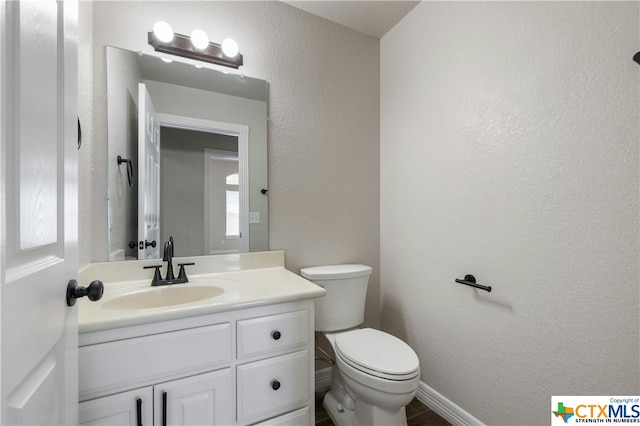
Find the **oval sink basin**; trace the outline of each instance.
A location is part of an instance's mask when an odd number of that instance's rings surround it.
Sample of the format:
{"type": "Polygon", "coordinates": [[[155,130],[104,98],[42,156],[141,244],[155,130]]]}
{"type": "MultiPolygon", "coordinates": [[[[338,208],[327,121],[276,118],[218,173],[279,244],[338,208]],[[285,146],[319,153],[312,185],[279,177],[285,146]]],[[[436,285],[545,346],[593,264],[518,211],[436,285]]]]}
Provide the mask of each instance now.
{"type": "Polygon", "coordinates": [[[213,286],[184,286],[180,285],[161,287],[153,287],[147,290],[123,295],[104,302],[100,308],[110,310],[123,310],[146,309],[165,307],[195,302],[219,296],[225,292],[224,288],[213,286]]]}

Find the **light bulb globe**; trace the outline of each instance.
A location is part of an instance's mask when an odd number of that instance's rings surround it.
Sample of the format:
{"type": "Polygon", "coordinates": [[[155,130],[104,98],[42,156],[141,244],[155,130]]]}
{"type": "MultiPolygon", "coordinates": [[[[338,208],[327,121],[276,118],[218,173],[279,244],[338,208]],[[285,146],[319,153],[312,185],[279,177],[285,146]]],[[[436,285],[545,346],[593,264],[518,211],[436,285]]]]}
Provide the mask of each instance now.
{"type": "Polygon", "coordinates": [[[223,41],[221,46],[222,50],[225,55],[226,56],[232,58],[238,55],[239,51],[239,49],[237,43],[233,40],[228,38],[223,41]]]}
{"type": "Polygon", "coordinates": [[[208,37],[204,31],[199,29],[195,29],[191,34],[191,42],[195,49],[199,51],[204,51],[208,47],[209,43],[208,37]]]}
{"type": "Polygon", "coordinates": [[[159,21],[154,24],[153,28],[153,32],[156,38],[162,42],[167,43],[171,42],[174,36],[174,33],[170,25],[163,21],[159,21]]]}

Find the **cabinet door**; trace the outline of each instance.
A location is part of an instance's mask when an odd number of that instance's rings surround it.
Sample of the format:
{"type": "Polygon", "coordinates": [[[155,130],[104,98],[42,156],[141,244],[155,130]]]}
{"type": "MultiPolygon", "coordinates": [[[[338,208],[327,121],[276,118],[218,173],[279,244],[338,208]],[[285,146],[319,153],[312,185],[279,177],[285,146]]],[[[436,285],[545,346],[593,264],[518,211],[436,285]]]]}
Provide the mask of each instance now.
{"type": "Polygon", "coordinates": [[[228,425],[233,423],[233,391],[231,369],[222,370],[167,382],[154,386],[155,409],[154,424],[159,425],[228,425]]]}
{"type": "Polygon", "coordinates": [[[80,403],[79,408],[79,421],[81,425],[101,425],[118,426],[151,424],[153,413],[153,395],[152,386],[133,390],[91,400],[80,403]]]}

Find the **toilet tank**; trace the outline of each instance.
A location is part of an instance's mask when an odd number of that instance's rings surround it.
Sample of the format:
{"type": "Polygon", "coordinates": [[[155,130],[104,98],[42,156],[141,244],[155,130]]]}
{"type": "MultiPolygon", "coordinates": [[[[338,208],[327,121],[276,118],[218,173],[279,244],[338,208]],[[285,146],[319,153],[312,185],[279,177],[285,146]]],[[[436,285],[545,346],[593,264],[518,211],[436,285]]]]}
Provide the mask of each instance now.
{"type": "Polygon", "coordinates": [[[364,310],[369,276],[372,272],[372,268],[366,265],[354,264],[343,264],[303,268],[300,272],[303,277],[313,282],[327,291],[326,296],[315,299],[315,331],[336,331],[354,327],[364,322],[364,310]]]}

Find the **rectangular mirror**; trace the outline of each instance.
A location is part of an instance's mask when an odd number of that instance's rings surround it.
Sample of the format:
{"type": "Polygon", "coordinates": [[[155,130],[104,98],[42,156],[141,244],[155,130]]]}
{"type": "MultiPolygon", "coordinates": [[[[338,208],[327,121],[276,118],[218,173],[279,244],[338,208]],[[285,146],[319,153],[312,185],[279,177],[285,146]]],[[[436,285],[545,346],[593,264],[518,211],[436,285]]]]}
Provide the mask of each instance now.
{"type": "Polygon", "coordinates": [[[268,250],[267,145],[267,81],[177,62],[166,63],[158,57],[107,46],[107,81],[109,260],[139,259],[160,257],[163,242],[173,235],[177,257],[268,250]]]}

